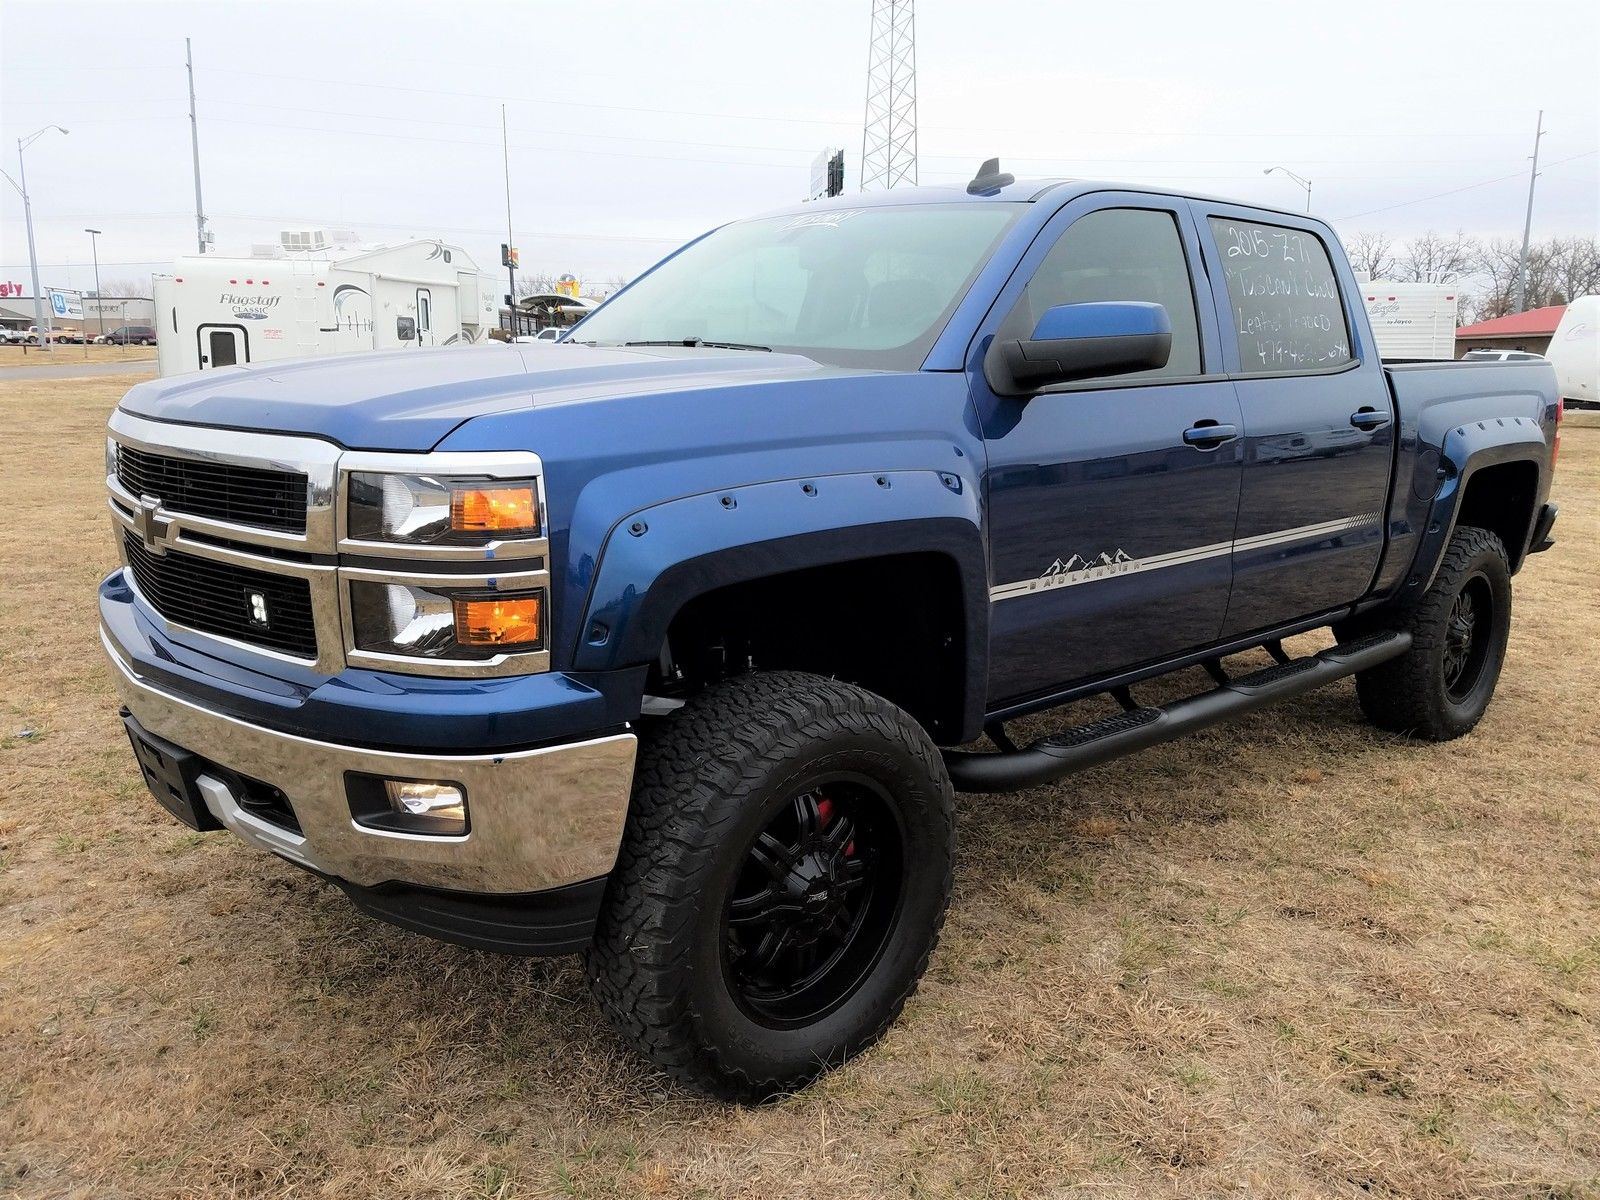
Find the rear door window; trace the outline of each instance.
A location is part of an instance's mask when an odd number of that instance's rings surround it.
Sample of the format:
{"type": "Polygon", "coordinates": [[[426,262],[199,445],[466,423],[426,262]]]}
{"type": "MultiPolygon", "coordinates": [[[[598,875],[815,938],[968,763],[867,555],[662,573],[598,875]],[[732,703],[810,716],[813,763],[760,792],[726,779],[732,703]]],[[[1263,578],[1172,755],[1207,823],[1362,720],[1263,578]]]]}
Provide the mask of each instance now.
{"type": "Polygon", "coordinates": [[[1353,358],[1342,300],[1328,250],[1317,236],[1303,230],[1224,217],[1210,217],[1209,224],[1222,263],[1237,339],[1242,373],[1308,372],[1343,367],[1353,358]]]}

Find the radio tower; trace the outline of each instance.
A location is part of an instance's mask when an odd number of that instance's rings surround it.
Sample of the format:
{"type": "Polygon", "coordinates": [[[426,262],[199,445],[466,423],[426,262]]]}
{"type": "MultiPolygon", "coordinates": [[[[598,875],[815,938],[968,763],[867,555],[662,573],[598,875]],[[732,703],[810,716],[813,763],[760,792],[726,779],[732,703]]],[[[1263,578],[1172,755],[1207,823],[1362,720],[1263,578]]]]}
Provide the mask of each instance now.
{"type": "Polygon", "coordinates": [[[913,0],[873,0],[863,138],[861,191],[878,187],[889,189],[903,183],[917,184],[916,92],[913,0]]]}

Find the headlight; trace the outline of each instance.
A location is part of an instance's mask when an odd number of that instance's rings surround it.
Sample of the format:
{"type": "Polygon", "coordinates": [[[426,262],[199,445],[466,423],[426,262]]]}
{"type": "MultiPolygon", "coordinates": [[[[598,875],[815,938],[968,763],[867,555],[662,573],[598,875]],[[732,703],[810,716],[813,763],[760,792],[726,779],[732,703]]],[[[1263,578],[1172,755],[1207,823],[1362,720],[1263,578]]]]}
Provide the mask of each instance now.
{"type": "Polygon", "coordinates": [[[484,545],[490,542],[531,538],[539,534],[541,519],[536,481],[358,472],[349,475],[348,531],[352,540],[422,545],[484,545]]]}
{"type": "Polygon", "coordinates": [[[108,478],[117,475],[117,442],[107,435],[105,453],[105,473],[108,478]]]}
{"type": "Polygon", "coordinates": [[[518,592],[487,592],[480,588],[448,589],[412,585],[355,581],[350,584],[352,633],[356,650],[419,657],[454,659],[489,658],[499,654],[538,650],[545,646],[545,594],[542,589],[518,592]]]}

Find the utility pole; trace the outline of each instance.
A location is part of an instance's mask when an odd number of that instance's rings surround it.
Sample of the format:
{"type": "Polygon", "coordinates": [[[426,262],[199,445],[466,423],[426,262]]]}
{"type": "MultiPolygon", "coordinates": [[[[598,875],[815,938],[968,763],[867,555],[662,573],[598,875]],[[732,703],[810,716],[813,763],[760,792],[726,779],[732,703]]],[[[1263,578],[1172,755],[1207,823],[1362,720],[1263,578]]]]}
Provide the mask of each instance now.
{"type": "Polygon", "coordinates": [[[518,334],[515,285],[515,275],[517,254],[512,224],[511,180],[509,170],[509,151],[507,127],[506,105],[502,102],[502,133],[503,161],[507,216],[507,252],[505,256],[509,286],[508,314],[513,338],[518,334]]]}
{"type": "Polygon", "coordinates": [[[202,255],[207,251],[207,232],[202,199],[198,131],[191,42],[186,38],[186,63],[188,78],[189,101],[197,229],[198,252],[202,255]]]}
{"type": "Polygon", "coordinates": [[[92,255],[94,267],[95,295],[98,318],[99,335],[103,338],[105,333],[104,326],[104,312],[98,272],[97,243],[97,237],[103,232],[97,229],[88,229],[84,230],[91,236],[92,255]]]}
{"type": "Polygon", "coordinates": [[[1525,311],[1531,226],[1536,181],[1538,176],[1538,160],[1541,140],[1544,133],[1542,126],[1542,110],[1539,110],[1530,175],[1524,232],[1519,263],[1518,277],[1513,312],[1525,311]]]}

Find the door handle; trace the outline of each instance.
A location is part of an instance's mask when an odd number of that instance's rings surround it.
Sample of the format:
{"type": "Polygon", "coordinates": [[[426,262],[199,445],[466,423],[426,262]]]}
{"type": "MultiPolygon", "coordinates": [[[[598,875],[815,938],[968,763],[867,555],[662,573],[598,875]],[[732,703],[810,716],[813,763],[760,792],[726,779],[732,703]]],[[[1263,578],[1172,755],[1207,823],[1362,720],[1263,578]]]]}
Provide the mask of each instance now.
{"type": "Polygon", "coordinates": [[[1365,406],[1350,416],[1350,424],[1359,430],[1370,431],[1381,429],[1390,423],[1390,417],[1388,413],[1379,411],[1370,407],[1365,406]]]}
{"type": "Polygon", "coordinates": [[[1238,438],[1237,426],[1230,424],[1220,424],[1214,420],[1207,419],[1198,422],[1183,432],[1183,439],[1186,444],[1202,449],[1209,449],[1238,438]]]}

